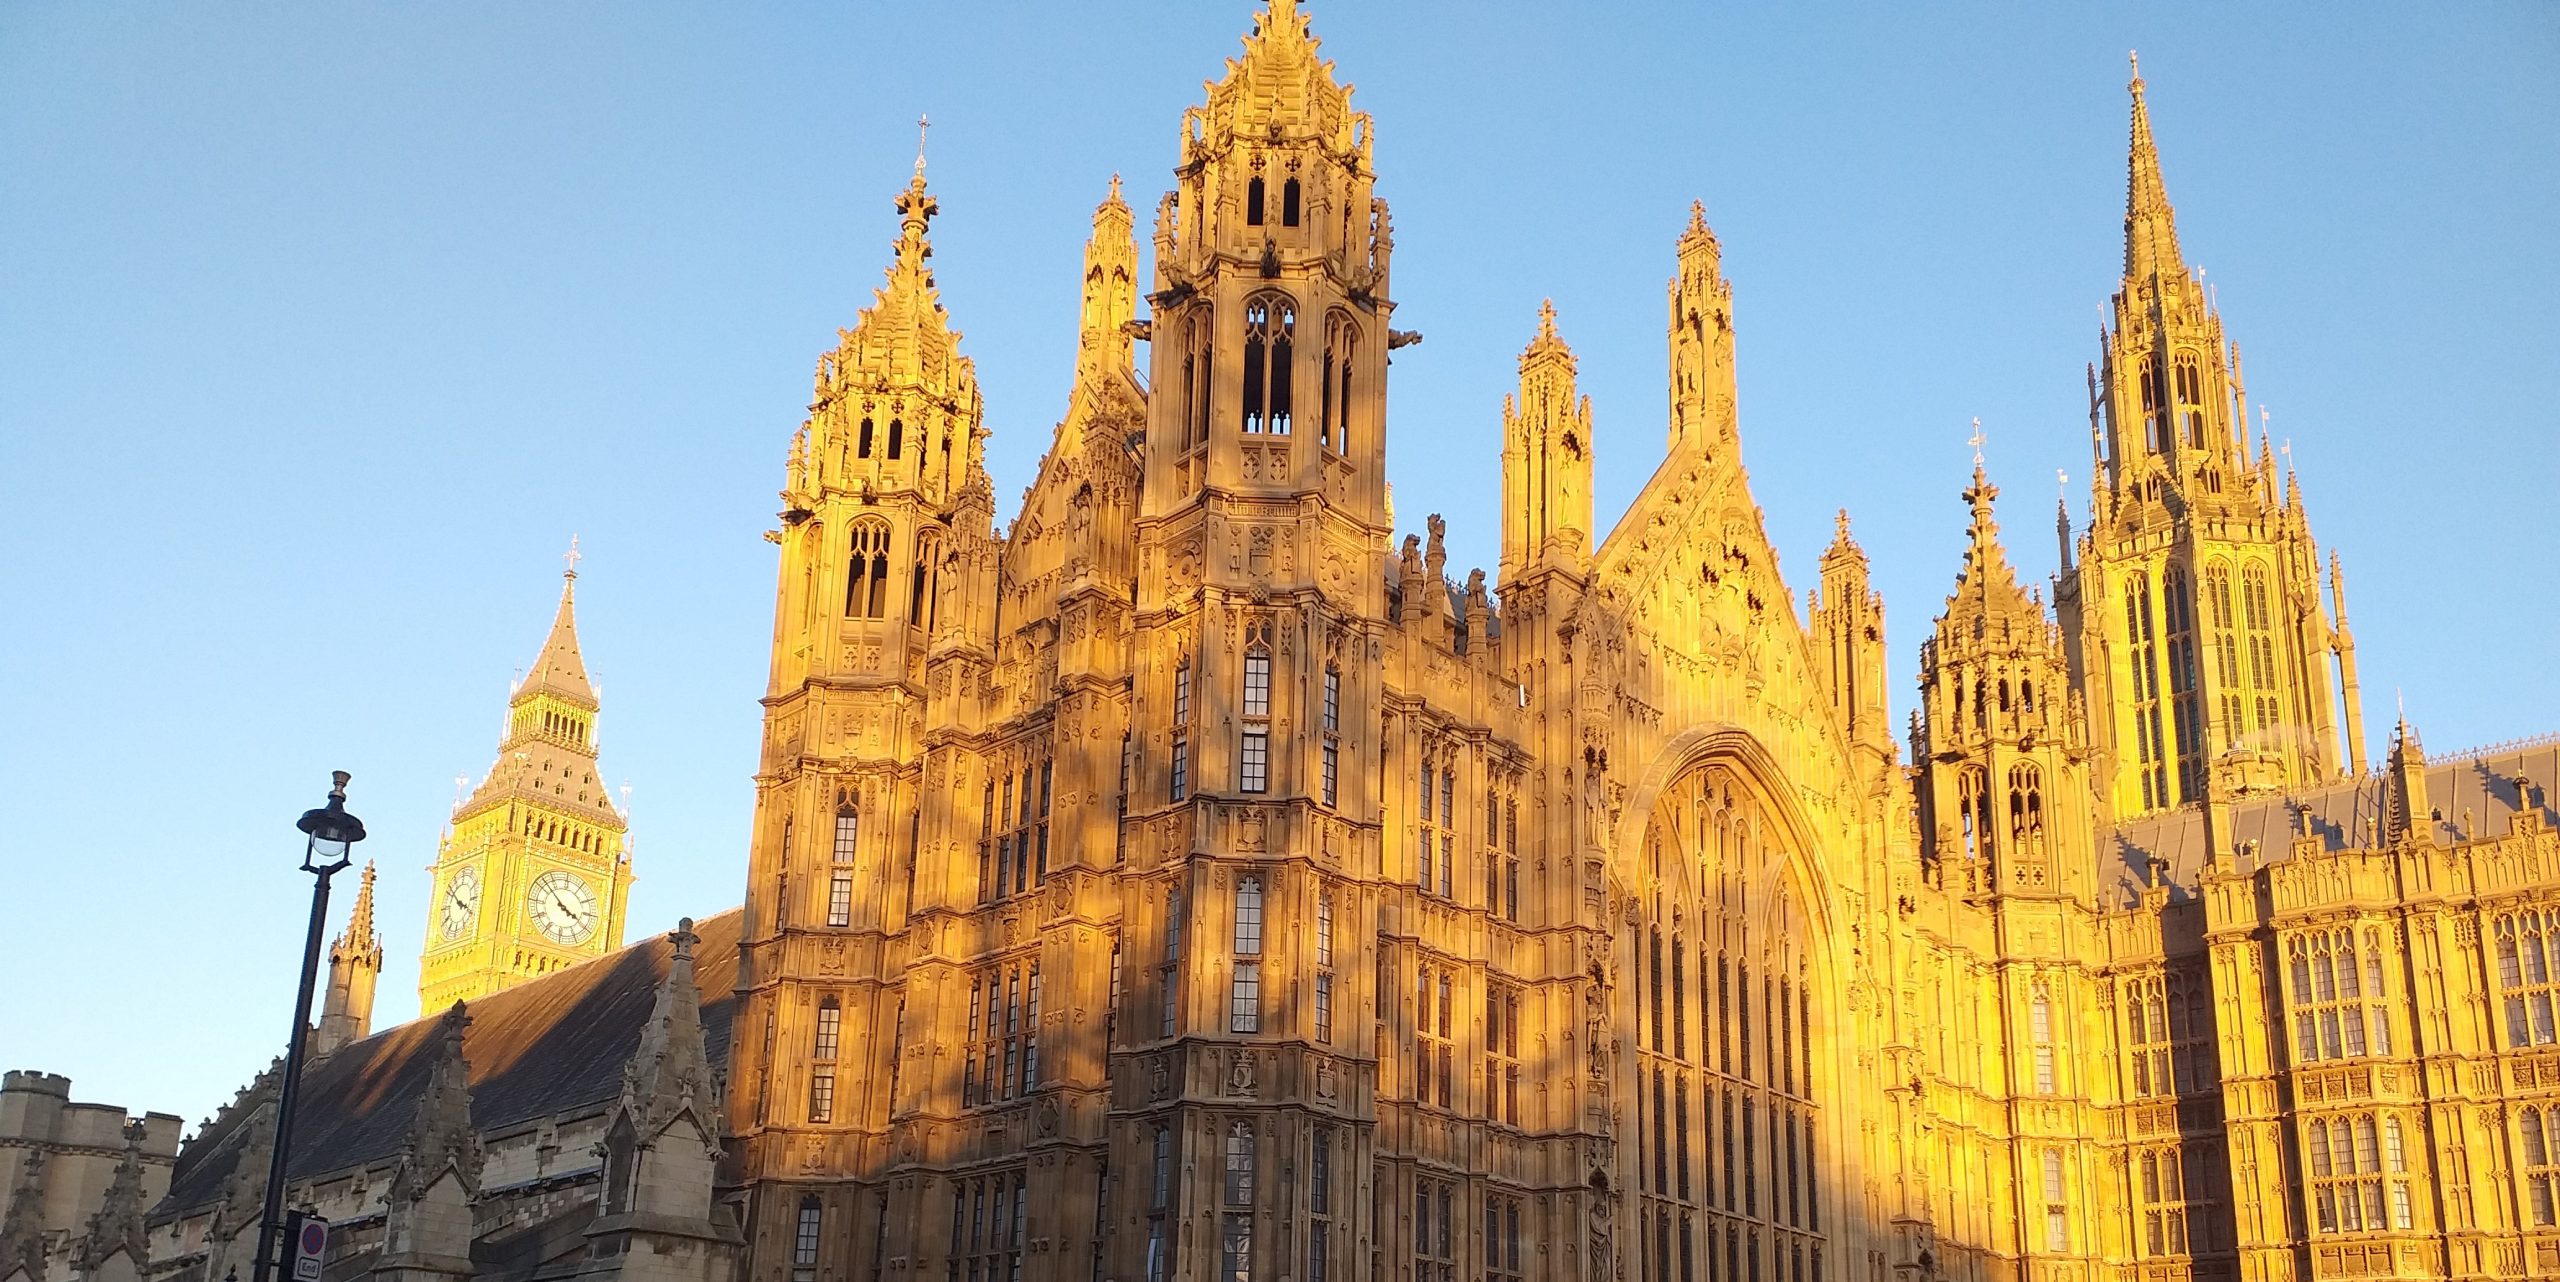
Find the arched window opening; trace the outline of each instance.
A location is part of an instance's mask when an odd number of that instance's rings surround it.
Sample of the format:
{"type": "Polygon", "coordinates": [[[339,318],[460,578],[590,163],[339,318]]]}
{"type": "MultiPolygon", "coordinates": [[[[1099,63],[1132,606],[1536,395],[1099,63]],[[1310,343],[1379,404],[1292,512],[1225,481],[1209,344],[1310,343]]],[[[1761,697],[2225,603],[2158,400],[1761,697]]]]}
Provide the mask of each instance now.
{"type": "Polygon", "coordinates": [[[2182,445],[2200,449],[2204,443],[2204,404],[2200,366],[2193,355],[2181,355],[2175,362],[2176,394],[2183,434],[2182,445]]]}
{"type": "Polygon", "coordinates": [[[1353,387],[1353,361],[1357,338],[1356,325],[1347,314],[1337,311],[1327,317],[1321,395],[1319,437],[1323,447],[1337,454],[1348,453],[1348,427],[1353,387]]]}
{"type": "Polygon", "coordinates": [[[2009,801],[2012,848],[2023,858],[2040,858],[2043,853],[2043,824],[2040,770],[2032,764],[2021,764],[2012,768],[2009,777],[2009,801]]]}
{"type": "Polygon", "coordinates": [[[938,580],[941,557],[938,537],[927,531],[919,535],[917,557],[913,570],[909,620],[910,626],[930,632],[936,625],[938,612],[938,580]]]}
{"type": "Polygon", "coordinates": [[[1183,371],[1186,415],[1181,447],[1186,452],[1201,445],[1207,438],[1211,404],[1214,351],[1212,319],[1205,311],[1186,322],[1183,371]]]}
{"type": "Polygon", "coordinates": [[[2130,652],[2130,689],[2133,696],[2133,737],[2137,751],[2145,810],[2158,809],[2172,804],[2168,783],[2166,741],[2163,730],[2156,633],[2147,575],[2137,572],[2127,577],[2124,595],[2125,626],[2130,652]]]}
{"type": "Polygon", "coordinates": [[[2035,711],[2035,690],[2032,680],[2022,679],[2020,683],[2020,703],[2021,711],[2030,713],[2035,711]]]}
{"type": "Polygon", "coordinates": [[[860,420],[857,443],[857,457],[867,459],[872,457],[874,445],[874,424],[872,419],[866,417],[860,420]]]}
{"type": "Polygon", "coordinates": [[[1249,434],[1287,435],[1291,429],[1291,372],[1294,337],[1294,307],[1286,297],[1265,294],[1246,303],[1241,430],[1249,434]]]}
{"type": "Polygon", "coordinates": [[[2030,1026],[2034,1093],[2041,1095],[2056,1094],[2056,1062],[2051,997],[2045,987],[2040,983],[2033,990],[2030,1006],[2030,1026]]]}
{"type": "Polygon", "coordinates": [[[893,418],[889,427],[887,442],[887,457],[892,460],[901,458],[903,435],[903,424],[901,419],[893,418]]]}
{"type": "Polygon", "coordinates": [[[1997,682],[1997,708],[2003,715],[2011,711],[2011,686],[2008,680],[2004,677],[1997,682]]]}
{"type": "Polygon", "coordinates": [[[1252,226],[1262,226],[1265,220],[1265,180],[1257,175],[1248,182],[1246,201],[1246,223],[1252,226]]]}
{"type": "Polygon", "coordinates": [[[848,563],[845,617],[876,619],[885,616],[888,567],[889,530],[884,522],[866,521],[855,525],[851,537],[851,556],[848,563]]]}
{"type": "Polygon", "coordinates": [[[1293,177],[1284,181],[1282,192],[1282,210],[1281,221],[1284,226],[1295,227],[1300,224],[1301,202],[1301,182],[1293,177]]]}
{"type": "Polygon", "coordinates": [[[2144,422],[2146,452],[2156,454],[2162,451],[2164,444],[2161,422],[2161,410],[2158,372],[2154,363],[2148,357],[2140,364],[2139,375],[2140,404],[2144,422]]]}
{"type": "Polygon", "coordinates": [[[1988,779],[1980,766],[1967,766],[1959,773],[1958,798],[1963,857],[1968,860],[1986,858],[1990,853],[1990,808],[1988,779]]]}

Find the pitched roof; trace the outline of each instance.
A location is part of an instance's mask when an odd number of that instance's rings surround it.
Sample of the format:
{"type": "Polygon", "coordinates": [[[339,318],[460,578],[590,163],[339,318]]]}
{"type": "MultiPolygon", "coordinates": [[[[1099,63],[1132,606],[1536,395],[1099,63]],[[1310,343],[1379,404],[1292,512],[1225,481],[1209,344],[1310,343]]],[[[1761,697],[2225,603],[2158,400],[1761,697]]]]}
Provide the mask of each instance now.
{"type": "MultiPolygon", "coordinates": [[[[2532,784],[2530,802],[2549,823],[2560,824],[2560,735],[2518,746],[2464,754],[2428,764],[2425,770],[2428,802],[2435,815],[2428,827],[2433,845],[2450,846],[2463,841],[2466,815],[2475,838],[2504,836],[2512,819],[2529,801],[2515,781],[2521,776],[2532,784]]],[[[2380,771],[2325,787],[2234,802],[2231,812],[2234,841],[2256,843],[2262,865],[2289,858],[2298,832],[2304,827],[2329,850],[2370,849],[2383,843],[2374,835],[2387,827],[2389,777],[2380,771]]],[[[2122,861],[2113,872],[2121,889],[2146,885],[2146,864],[2155,857],[2167,867],[2166,881],[2182,887],[2196,886],[2207,858],[2202,808],[2191,806],[2123,822],[2101,838],[2102,879],[2111,872],[2102,862],[2110,853],[2122,861]]]]}
{"type": "MultiPolygon", "coordinates": [[[[471,1003],[465,1053],[470,1065],[473,1121],[484,1135],[547,1118],[605,1110],[621,1091],[624,1066],[638,1046],[674,951],[666,936],[653,935],[643,942],[471,1003]]],[[[304,1180],[396,1159],[430,1078],[438,1046],[439,1012],[352,1044],[305,1068],[290,1179],[304,1180]]],[[[213,1203],[247,1143],[245,1128],[234,1125],[200,1138],[179,1156],[168,1194],[151,1215],[158,1224],[213,1203]]],[[[696,924],[695,966],[707,974],[726,977],[735,967],[742,910],[729,909],[696,924]]],[[[732,992],[721,983],[701,1003],[704,1046],[710,1064],[726,1065],[733,1005],[732,992]]]]}

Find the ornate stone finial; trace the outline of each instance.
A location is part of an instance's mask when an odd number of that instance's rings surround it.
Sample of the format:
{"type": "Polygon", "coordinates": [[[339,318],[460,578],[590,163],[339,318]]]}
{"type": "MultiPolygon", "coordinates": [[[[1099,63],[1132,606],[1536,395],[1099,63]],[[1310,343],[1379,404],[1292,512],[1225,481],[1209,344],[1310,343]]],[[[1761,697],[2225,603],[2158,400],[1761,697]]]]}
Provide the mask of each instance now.
{"type": "Polygon", "coordinates": [[[1686,231],[1691,234],[1702,234],[1708,232],[1702,200],[1693,200],[1689,220],[1686,231]]]}
{"type": "Polygon", "coordinates": [[[684,1109],[708,1105],[711,1077],[703,1041],[692,948],[700,941],[691,918],[684,918],[666,937],[672,946],[668,972],[658,988],[653,1009],[634,1054],[625,1069],[621,1106],[644,1135],[653,1134],[684,1109]]]}
{"type": "Polygon", "coordinates": [[[0,1279],[23,1270],[32,1282],[44,1282],[47,1253],[43,1215],[43,1172],[49,1156],[45,1149],[37,1148],[29,1150],[17,1181],[6,1217],[0,1220],[0,1279]]]}
{"type": "Polygon", "coordinates": [[[147,1210],[142,1185],[142,1124],[136,1121],[124,1129],[125,1147],[97,1212],[93,1214],[73,1256],[76,1270],[88,1274],[121,1249],[137,1273],[147,1272],[148,1255],[147,1210]]]}
{"type": "Polygon", "coordinates": [[[1116,172],[1111,177],[1107,199],[1114,202],[1122,200],[1122,176],[1116,172]]]}
{"type": "Polygon", "coordinates": [[[1844,506],[1837,510],[1835,518],[1835,536],[1837,540],[1844,542],[1850,540],[1850,520],[1848,511],[1844,506]]]}
{"type": "Polygon", "coordinates": [[[1553,340],[1557,338],[1555,309],[1551,298],[1542,300],[1540,311],[1538,338],[1542,340],[1553,340]]]}
{"type": "MultiPolygon", "coordinates": [[[[465,1201],[476,1195],[482,1164],[481,1142],[472,1121],[468,1062],[465,1053],[465,1035],[470,1022],[465,1003],[456,1001],[439,1020],[436,1031],[437,1049],[391,1184],[389,1199],[396,1215],[402,1206],[413,1206],[449,1173],[458,1179],[465,1201]]],[[[467,1254],[467,1235],[460,1253],[467,1254]]]]}

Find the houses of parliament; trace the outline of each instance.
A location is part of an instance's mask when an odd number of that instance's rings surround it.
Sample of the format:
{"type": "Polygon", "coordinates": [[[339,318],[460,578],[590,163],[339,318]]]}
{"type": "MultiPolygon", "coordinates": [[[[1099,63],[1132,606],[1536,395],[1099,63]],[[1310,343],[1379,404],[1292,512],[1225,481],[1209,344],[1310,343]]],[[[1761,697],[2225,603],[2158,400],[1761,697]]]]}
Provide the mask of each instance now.
{"type": "MultiPolygon", "coordinates": [[[[1749,488],[1735,397],[1737,298],[1696,208],[1667,256],[1668,407],[1658,465],[1613,529],[1594,522],[1593,460],[1651,433],[1596,418],[1556,315],[1523,316],[1517,387],[1486,408],[1483,448],[1501,450],[1500,559],[1490,575],[1447,565],[1441,520],[1400,535],[1388,499],[1395,245],[1375,132],[1291,0],[1272,0],[1179,129],[1169,189],[1142,221],[1113,182],[1091,219],[1072,392],[1020,509],[999,527],[979,384],[932,276],[935,197],[921,169],[899,194],[886,280],[818,364],[808,417],[779,447],[778,584],[742,907],[624,949],[622,822],[593,776],[593,699],[566,600],[489,780],[456,812],[428,925],[430,1018],[378,1034],[335,988],[291,1192],[340,1223],[342,1279],[562,1278],[612,1272],[702,1282],[2071,1282],[2560,1276],[2560,738],[2431,759],[2404,720],[2370,763],[2342,562],[2315,543],[2297,480],[2248,426],[2238,350],[2184,254],[2136,73],[2120,283],[2088,378],[2092,515],[2053,514],[2065,558],[2048,589],[2013,570],[1985,467],[1945,513],[1969,538],[1918,652],[1919,712],[1893,723],[1883,608],[1845,512],[1813,584],[1784,582],[1749,488]],[[468,1234],[413,1208],[453,1187],[468,1234]]],[[[146,1227],[149,1279],[223,1282],[253,1170],[264,1080],[191,1139],[146,1227]]],[[[346,993],[368,992],[369,919],[341,945],[346,993]]]]}

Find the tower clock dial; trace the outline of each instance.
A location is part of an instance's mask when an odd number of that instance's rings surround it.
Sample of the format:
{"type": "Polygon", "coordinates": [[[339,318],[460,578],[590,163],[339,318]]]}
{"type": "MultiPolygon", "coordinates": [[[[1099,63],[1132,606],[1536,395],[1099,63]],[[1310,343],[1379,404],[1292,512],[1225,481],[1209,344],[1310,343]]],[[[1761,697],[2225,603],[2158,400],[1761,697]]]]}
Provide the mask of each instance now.
{"type": "Polygon", "coordinates": [[[598,896],[587,882],[567,872],[555,870],[541,874],[530,886],[527,905],[529,919],[538,931],[552,942],[566,946],[581,945],[595,936],[599,918],[598,896]]]}
{"type": "Polygon", "coordinates": [[[449,940],[458,938],[468,930],[476,918],[481,898],[481,884],[476,868],[463,868],[449,880],[437,908],[437,919],[442,938],[449,940]]]}

